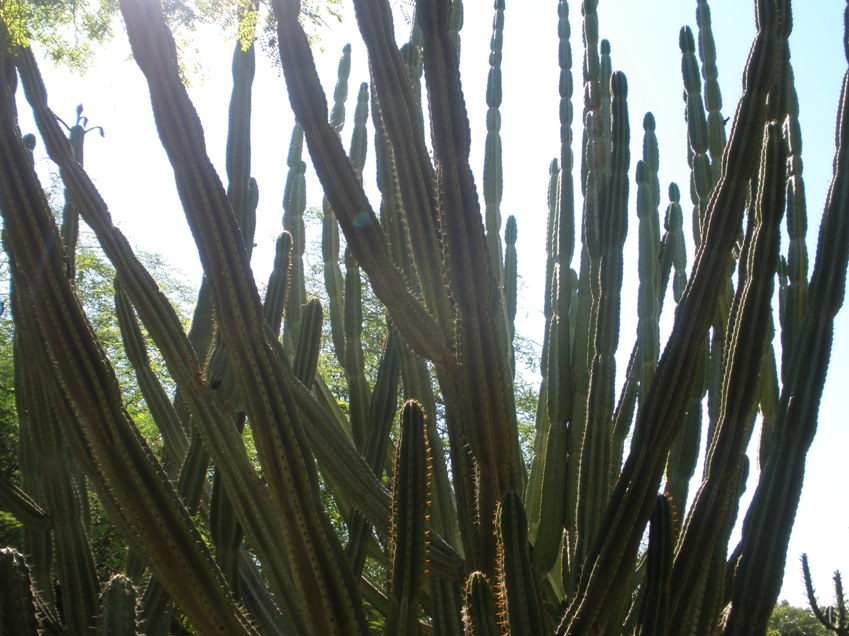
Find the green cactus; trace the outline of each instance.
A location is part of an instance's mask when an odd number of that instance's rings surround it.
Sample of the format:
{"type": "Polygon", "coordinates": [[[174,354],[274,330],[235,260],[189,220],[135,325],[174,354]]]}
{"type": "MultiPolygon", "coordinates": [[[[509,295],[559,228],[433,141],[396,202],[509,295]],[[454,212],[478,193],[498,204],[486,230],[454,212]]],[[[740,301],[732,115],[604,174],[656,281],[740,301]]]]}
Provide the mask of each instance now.
{"type": "Polygon", "coordinates": [[[399,440],[397,446],[392,484],[392,513],[389,549],[390,575],[389,587],[391,610],[386,619],[385,634],[413,634],[417,632],[418,614],[418,599],[426,570],[428,537],[425,522],[430,508],[430,452],[425,427],[425,417],[420,404],[410,401],[402,408],[399,440]]]}
{"type": "Polygon", "coordinates": [[[36,602],[32,587],[32,581],[29,568],[22,555],[11,548],[2,548],[0,552],[0,582],[3,592],[0,596],[0,622],[6,632],[30,636],[39,633],[36,612],[36,602]]]}
{"type": "Polygon", "coordinates": [[[138,628],[136,622],[136,591],[130,580],[121,575],[115,575],[109,580],[101,594],[101,612],[98,627],[98,633],[104,636],[119,635],[131,636],[137,633],[138,628]]]}
{"type": "Polygon", "coordinates": [[[849,632],[849,618],[847,614],[846,600],[843,590],[842,577],[840,571],[835,571],[833,576],[836,602],[834,606],[823,608],[818,603],[812,581],[807,555],[803,554],[801,558],[805,588],[811,609],[818,620],[829,632],[833,632],[838,636],[846,636],[849,632]]]}
{"type": "Polygon", "coordinates": [[[0,622],[19,632],[167,633],[182,616],[201,633],[394,634],[762,633],[778,591],[829,356],[835,314],[842,305],[849,251],[844,210],[849,177],[847,79],[839,111],[837,159],[811,277],[805,247],[807,223],[797,103],[787,41],[791,26],[788,0],[756,0],[757,29],[733,126],[726,138],[708,1],[696,2],[697,39],[687,26],[680,33],[695,253],[688,271],[681,194],[671,183],[661,233],[658,122],[646,114],[641,158],[631,170],[626,77],[614,69],[610,42],[601,38],[597,0],[582,0],[582,146],[573,148],[571,27],[567,0],[558,1],[559,156],[550,164],[541,381],[530,473],[524,473],[514,396],[517,289],[516,217],[508,217],[501,245],[501,61],[506,2],[495,2],[486,103],[487,132],[481,193],[470,169],[471,135],[459,70],[461,1],[418,0],[408,41],[399,48],[389,0],[353,2],[371,74],[359,87],[348,153],[341,145],[353,48],[344,48],[329,109],[294,1],[272,0],[277,46],[296,120],[288,150],[282,228],[264,301],[249,267],[259,187],[251,177],[250,112],[254,54],[247,36],[235,47],[226,154],[227,191],[208,158],[201,125],[180,79],[175,45],[157,3],[120,0],[134,57],[150,84],[154,114],[205,273],[188,333],[119,230],[52,112],[31,50],[1,48],[0,133],[0,206],[13,286],[15,390],[19,423],[20,482],[0,481],[0,503],[21,521],[27,561],[9,549],[0,552],[0,622]],[[48,154],[62,172],[68,204],[88,223],[117,272],[115,310],[127,354],[164,449],[158,458],[127,413],[111,366],[86,321],[72,284],[71,220],[62,239],[33,168],[32,142],[16,129],[16,69],[48,154]],[[89,547],[89,489],[129,548],[125,572],[112,577],[99,600],[100,572],[89,547]],[[323,290],[308,287],[305,144],[323,190],[323,290]],[[637,331],[620,393],[615,389],[624,267],[638,270],[637,331]],[[745,450],[756,426],[761,426],[760,476],[738,548],[726,554],[749,468],[745,450]],[[385,317],[386,339],[376,373],[366,364],[364,308],[374,297],[385,317]],[[160,352],[177,389],[172,398],[150,368],[143,328],[160,352]],[[369,201],[363,167],[373,141],[380,205],[369,201]],[[675,304],[672,330],[664,346],[659,323],[668,289],[675,304]],[[623,246],[634,213],[639,256],[629,264],[623,246]],[[581,181],[583,216],[576,224],[573,171],[581,181]],[[789,244],[781,254],[777,235],[786,209],[789,244]],[[706,457],[702,483],[691,485],[699,455],[706,457]],[[775,321],[771,302],[777,273],[780,312],[775,321]],[[640,544],[649,523],[649,546],[641,562],[640,544]],[[776,329],[782,343],[780,360],[771,345],[776,329]],[[332,346],[338,364],[321,365],[332,346]],[[398,399],[405,401],[396,433],[398,399]]]}
{"type": "Polygon", "coordinates": [[[484,574],[478,571],[470,574],[466,582],[463,615],[465,633],[469,636],[496,636],[503,633],[497,622],[496,610],[492,587],[484,574]]]}

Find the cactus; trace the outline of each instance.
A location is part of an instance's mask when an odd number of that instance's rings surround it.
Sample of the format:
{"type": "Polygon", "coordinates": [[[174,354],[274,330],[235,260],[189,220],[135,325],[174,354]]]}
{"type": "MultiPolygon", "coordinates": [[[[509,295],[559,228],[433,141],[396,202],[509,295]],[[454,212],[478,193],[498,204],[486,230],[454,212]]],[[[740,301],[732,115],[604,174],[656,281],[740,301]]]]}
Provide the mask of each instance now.
{"type": "Polygon", "coordinates": [[[48,154],[60,166],[69,203],[90,227],[117,271],[115,309],[127,355],[165,448],[158,457],[124,408],[112,367],[89,327],[68,276],[72,239],[60,238],[32,164],[33,141],[16,129],[15,74],[0,77],[0,207],[13,284],[16,390],[22,472],[20,483],[0,482],[0,502],[22,522],[27,562],[11,551],[0,552],[2,622],[21,632],[168,633],[170,618],[184,617],[203,633],[407,633],[470,634],[761,633],[776,598],[828,361],[835,313],[842,307],[849,250],[844,216],[847,181],[847,79],[840,109],[834,175],[811,277],[804,245],[807,224],[797,103],[787,45],[791,24],[788,0],[756,0],[757,30],[734,123],[726,138],[708,1],[696,3],[697,40],[688,26],[680,32],[695,252],[688,272],[681,192],[671,183],[661,234],[658,123],[645,115],[642,156],[631,169],[626,77],[614,68],[610,42],[602,39],[596,0],[583,0],[583,145],[573,148],[571,27],[567,0],[558,1],[559,154],[550,166],[541,383],[530,473],[521,459],[514,394],[517,285],[516,218],[508,216],[501,244],[501,58],[506,2],[495,1],[486,102],[467,106],[486,112],[484,180],[479,194],[469,164],[472,143],[459,69],[462,4],[457,0],[418,0],[409,42],[398,47],[388,0],[353,2],[372,75],[359,85],[348,153],[341,142],[354,47],[344,48],[331,109],[327,106],[295,1],[272,0],[280,61],[297,121],[288,150],[282,229],[264,301],[249,267],[259,186],[251,177],[250,106],[254,58],[247,30],[235,49],[226,156],[227,191],[209,161],[200,123],[180,79],[175,46],[157,3],[120,0],[134,56],[150,84],[154,114],[205,273],[189,333],[110,219],[107,208],[51,111],[32,51],[0,49],[0,64],[17,69],[48,154]],[[125,573],[112,577],[103,595],[88,539],[88,486],[130,549],[125,573]],[[304,145],[323,189],[323,290],[311,289],[304,267],[307,243],[304,145]],[[615,384],[624,267],[638,270],[637,332],[619,396],[615,384]],[[744,451],[757,425],[761,426],[761,472],[738,547],[726,556],[749,466],[744,451]],[[366,363],[364,307],[374,297],[385,316],[385,347],[375,374],[366,363]],[[172,399],[150,369],[142,326],[162,355],[177,389],[172,399]],[[379,206],[367,197],[366,148],[374,143],[379,206]],[[333,347],[343,395],[335,395],[320,358],[333,347]],[[625,264],[629,217],[638,220],[638,259],[625,264]],[[707,459],[692,505],[686,505],[700,449],[707,459]],[[674,301],[674,324],[664,347],[658,320],[674,301]],[[576,224],[573,171],[581,177],[583,215],[576,224]],[[789,244],[782,254],[777,238],[786,208],[789,244]],[[780,308],[777,321],[771,313],[776,273],[780,308]],[[642,563],[639,544],[649,523],[649,544],[642,563]],[[770,344],[777,329],[782,345],[780,361],[770,344]]]}
{"type": "Polygon", "coordinates": [[[420,404],[410,401],[405,404],[401,413],[401,422],[392,481],[392,525],[389,548],[390,577],[389,588],[391,607],[385,627],[385,634],[411,634],[416,631],[418,600],[426,570],[428,537],[425,523],[430,507],[430,454],[424,421],[425,417],[420,404]]]}
{"type": "Polygon", "coordinates": [[[115,575],[109,581],[101,594],[101,614],[97,633],[104,635],[126,635],[130,636],[137,633],[136,616],[136,592],[129,579],[121,575],[115,575]]]}
{"type": "Polygon", "coordinates": [[[834,606],[823,608],[818,603],[812,581],[807,555],[803,554],[801,558],[804,582],[810,606],[817,619],[829,632],[833,632],[839,636],[846,636],[849,632],[849,619],[847,615],[846,599],[844,595],[841,573],[836,570],[833,576],[836,602],[834,606]]]}

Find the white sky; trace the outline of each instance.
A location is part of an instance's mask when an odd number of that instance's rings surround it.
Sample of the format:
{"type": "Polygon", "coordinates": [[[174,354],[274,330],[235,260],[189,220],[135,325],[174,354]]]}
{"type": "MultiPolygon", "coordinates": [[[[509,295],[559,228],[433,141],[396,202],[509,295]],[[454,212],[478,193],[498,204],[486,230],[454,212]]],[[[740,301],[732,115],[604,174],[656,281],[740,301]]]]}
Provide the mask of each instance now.
{"type": "MultiPolygon", "coordinates": [[[[154,128],[146,86],[130,54],[120,26],[114,42],[106,46],[84,78],[42,63],[52,109],[70,124],[77,104],[82,101],[92,124],[105,127],[107,138],[91,137],[86,142],[86,167],[109,205],[116,223],[139,249],[158,252],[193,281],[199,279],[200,265],[175,192],[172,173],[154,128]]],[[[541,343],[547,181],[549,160],[559,155],[556,1],[507,1],[504,43],[502,129],[504,164],[503,218],[513,213],[518,219],[520,291],[519,331],[541,343]]],[[[599,8],[601,37],[611,40],[613,67],[628,75],[632,141],[631,147],[632,203],[634,198],[633,171],[641,152],[643,115],[650,110],[655,114],[660,148],[660,178],[663,197],[671,180],[680,184],[683,202],[689,201],[678,31],[683,24],[695,25],[695,3],[678,0],[602,0],[599,8]]],[[[799,556],[808,551],[820,601],[832,601],[832,571],[839,568],[849,577],[849,516],[846,461],[849,438],[845,403],[840,396],[849,376],[849,311],[838,315],[830,373],[820,411],[819,431],[809,455],[805,486],[788,552],[788,565],[781,597],[805,607],[799,556]]],[[[843,3],[838,0],[796,2],[791,48],[801,113],[804,167],[809,215],[809,261],[812,269],[818,226],[831,174],[837,101],[845,63],[842,46],[843,3]]],[[[280,231],[286,155],[293,122],[283,81],[259,53],[253,101],[253,174],[259,182],[260,194],[254,264],[258,282],[265,282],[272,263],[274,239],[280,231]]],[[[472,131],[472,162],[480,188],[485,131],[485,92],[492,18],[491,2],[466,0],[462,47],[462,75],[472,131]]],[[[232,44],[209,32],[197,43],[203,57],[204,77],[194,79],[190,93],[205,127],[208,151],[223,178],[232,44]]],[[[742,70],[755,27],[751,4],[734,0],[713,0],[711,4],[725,116],[732,115],[740,92],[742,70]]],[[[326,93],[332,94],[339,54],[346,41],[354,46],[347,113],[352,115],[359,83],[368,79],[363,48],[355,33],[355,22],[348,12],[345,22],[321,33],[323,50],[316,57],[326,93]]],[[[625,290],[633,290],[633,300],[624,297],[620,351],[629,354],[636,328],[636,216],[630,220],[625,290]]],[[[580,113],[580,2],[573,0],[571,11],[572,41],[576,87],[575,113],[580,113]]],[[[308,173],[308,206],[320,206],[322,193],[315,177],[308,173]]],[[[35,132],[25,103],[20,104],[22,132],[35,132]]],[[[38,168],[44,175],[50,166],[37,152],[38,168]]],[[[374,175],[372,147],[364,174],[374,175]]],[[[351,126],[341,133],[347,147],[351,126]]],[[[685,228],[689,228],[689,207],[685,205],[685,228]]],[[[379,201],[372,179],[372,201],[379,201]]],[[[690,246],[687,265],[694,259],[690,246]]]]}

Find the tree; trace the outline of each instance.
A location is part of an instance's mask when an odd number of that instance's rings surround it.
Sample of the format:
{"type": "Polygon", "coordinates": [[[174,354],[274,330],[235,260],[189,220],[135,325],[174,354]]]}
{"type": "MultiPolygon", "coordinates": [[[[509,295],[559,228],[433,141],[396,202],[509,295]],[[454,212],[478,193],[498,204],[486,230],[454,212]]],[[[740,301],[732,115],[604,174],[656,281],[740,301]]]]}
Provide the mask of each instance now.
{"type": "MultiPolygon", "coordinates": [[[[102,0],[98,2],[58,0],[48,2],[41,0],[1,0],[0,5],[0,16],[6,27],[13,46],[28,46],[35,42],[42,47],[47,57],[54,61],[83,72],[91,61],[96,46],[113,38],[113,25],[120,5],[113,0],[102,0]]],[[[238,23],[236,15],[239,10],[249,9],[253,18],[251,22],[254,28],[260,21],[268,37],[272,25],[267,4],[258,1],[239,0],[235,2],[217,0],[197,2],[189,0],[163,3],[163,12],[171,28],[184,39],[199,26],[205,24],[217,24],[228,30],[238,23]]],[[[337,6],[341,0],[318,0],[303,3],[302,16],[313,38],[317,28],[329,18],[339,20],[337,6]]]]}
{"type": "Polygon", "coordinates": [[[817,636],[827,633],[811,611],[791,606],[788,602],[783,600],[776,607],[771,615],[767,631],[767,636],[817,636]]]}
{"type": "Polygon", "coordinates": [[[276,42],[297,124],[288,156],[285,229],[264,300],[249,268],[258,185],[250,178],[250,93],[254,64],[253,48],[235,47],[225,189],[208,160],[201,127],[180,78],[175,43],[156,2],[121,0],[121,8],[135,58],[150,84],[154,114],[206,275],[188,334],[119,231],[51,115],[33,56],[25,47],[5,54],[0,113],[0,198],[13,279],[12,307],[20,353],[15,359],[21,430],[33,435],[38,407],[52,410],[57,427],[42,430],[44,460],[27,462],[21,491],[11,497],[26,527],[29,569],[17,553],[3,552],[2,566],[20,578],[17,599],[34,610],[7,619],[61,624],[80,632],[119,605],[147,633],[168,632],[175,606],[202,633],[364,633],[376,615],[388,633],[489,633],[502,628],[512,633],[764,633],[775,602],[828,362],[834,316],[842,305],[849,248],[845,235],[848,117],[842,95],[834,173],[812,274],[808,278],[797,116],[787,40],[793,25],[788,0],[755,1],[758,29],[746,69],[743,95],[727,137],[718,102],[709,8],[699,1],[699,69],[694,34],[686,27],[680,37],[693,185],[695,260],[687,275],[679,188],[670,184],[662,237],[654,117],[645,115],[642,159],[635,165],[640,246],[639,330],[619,400],[614,391],[630,167],[626,77],[610,70],[609,43],[599,40],[596,2],[584,2],[583,219],[574,222],[571,54],[567,2],[559,2],[561,151],[551,170],[545,343],[533,459],[525,472],[514,389],[515,223],[509,219],[501,242],[500,71],[504,2],[496,0],[489,83],[487,153],[481,206],[468,164],[470,142],[457,63],[462,4],[445,0],[419,0],[410,42],[398,50],[388,2],[354,2],[373,77],[359,92],[349,153],[340,142],[351,49],[342,58],[333,108],[329,113],[299,18],[299,2],[273,0],[276,42]],[[69,196],[118,272],[116,312],[129,344],[140,320],[160,351],[178,390],[172,399],[151,381],[145,352],[130,359],[165,444],[160,463],[124,406],[119,386],[68,279],[62,244],[14,122],[14,64],[52,159],[59,165],[69,196]],[[347,385],[347,415],[316,372],[324,309],[304,296],[304,143],[325,191],[322,249],[331,338],[347,385]],[[128,580],[146,585],[139,606],[96,597],[100,582],[87,540],[83,474],[129,547],[128,565],[114,584],[118,598],[135,600],[128,580]],[[366,377],[362,337],[364,277],[386,312],[387,337],[373,381],[366,377]],[[762,471],[736,550],[726,555],[748,466],[745,451],[760,409],[762,471]],[[379,171],[380,209],[369,201],[361,184],[370,105],[379,171]],[[686,511],[705,399],[709,439],[704,477],[686,511]],[[660,353],[658,319],[670,279],[677,308],[671,335],[660,353]],[[779,252],[779,232],[786,210],[790,240],[786,254],[779,252]],[[776,365],[771,334],[778,327],[782,341],[782,362],[776,365]],[[53,544],[60,596],[28,593],[53,589],[53,544]],[[775,321],[771,301],[777,276],[781,309],[775,321]],[[427,119],[419,97],[422,71],[427,84],[427,119]]]}

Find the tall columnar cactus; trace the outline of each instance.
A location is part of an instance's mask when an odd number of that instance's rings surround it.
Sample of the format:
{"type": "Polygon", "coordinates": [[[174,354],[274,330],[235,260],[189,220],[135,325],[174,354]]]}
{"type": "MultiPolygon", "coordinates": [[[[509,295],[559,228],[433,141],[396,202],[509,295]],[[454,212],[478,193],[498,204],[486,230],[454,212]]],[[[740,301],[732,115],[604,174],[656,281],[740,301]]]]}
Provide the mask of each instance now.
{"type": "MultiPolygon", "coordinates": [[[[467,106],[487,112],[483,191],[479,197],[469,164],[471,142],[459,69],[462,4],[457,0],[418,0],[409,41],[398,47],[389,0],[354,0],[371,76],[359,88],[348,153],[341,140],[353,47],[344,48],[332,108],[328,108],[294,0],[272,1],[280,59],[297,123],[288,148],[283,227],[264,300],[249,268],[258,186],[250,175],[250,110],[254,52],[245,40],[235,47],[225,189],[208,158],[202,128],[179,76],[174,42],[156,2],[120,0],[133,52],[150,86],[154,113],[205,273],[189,333],[125,240],[52,113],[31,51],[0,49],[0,208],[12,279],[21,481],[0,483],[0,503],[21,521],[26,559],[11,550],[0,551],[0,620],[21,633],[52,631],[168,634],[173,611],[204,633],[365,634],[374,620],[385,633],[491,634],[686,633],[762,634],[777,593],[830,352],[834,316],[842,305],[849,249],[847,237],[847,79],[841,101],[834,172],[811,279],[804,244],[807,225],[798,112],[787,42],[791,25],[789,0],[756,0],[757,29],[734,122],[726,140],[708,1],[697,2],[698,40],[687,26],[680,33],[696,253],[688,274],[681,192],[671,183],[661,232],[657,121],[645,115],[642,156],[631,169],[625,75],[613,68],[610,42],[600,39],[598,0],[583,0],[582,147],[573,149],[572,60],[568,2],[558,1],[559,151],[549,173],[542,375],[530,472],[525,475],[515,410],[516,219],[508,217],[501,254],[501,56],[506,2],[495,1],[487,101],[467,106]],[[116,378],[75,296],[60,238],[32,164],[32,139],[22,139],[16,125],[16,69],[48,153],[60,168],[70,203],[92,230],[117,271],[115,309],[126,352],[164,447],[157,457],[124,408],[116,378]],[[322,302],[307,299],[304,145],[325,193],[322,244],[330,338],[324,338],[322,302]],[[638,328],[618,398],[615,368],[628,217],[638,220],[638,328]],[[130,549],[127,566],[103,591],[88,537],[88,496],[96,496],[130,549]],[[760,477],[738,547],[726,555],[750,463],[745,451],[756,426],[761,426],[760,477]],[[386,343],[373,378],[365,361],[363,310],[371,296],[385,309],[386,343]],[[142,326],[160,352],[177,387],[173,399],[150,367],[142,326]],[[345,395],[333,395],[319,356],[332,342],[345,395]],[[368,138],[374,139],[380,205],[370,202],[364,166],[368,138]],[[658,318],[674,304],[674,325],[663,348],[658,318]],[[688,509],[690,483],[701,453],[706,469],[688,509]],[[583,214],[576,223],[573,172],[579,173],[583,214]],[[782,254],[777,236],[786,209],[789,244],[782,254]],[[779,365],[770,343],[777,328],[783,346],[779,365]],[[649,543],[642,566],[639,546],[649,523],[649,543]],[[777,277],[780,313],[771,315],[777,277]]],[[[239,13],[255,19],[257,7],[247,2],[239,13]]]]}
{"type": "Polygon", "coordinates": [[[503,42],[504,18],[505,4],[504,0],[495,0],[494,6],[493,31],[490,47],[490,66],[487,84],[486,100],[488,108],[486,118],[487,131],[484,170],[483,195],[485,206],[484,212],[487,236],[487,244],[492,262],[492,270],[500,276],[502,267],[500,234],[501,226],[501,216],[500,207],[503,189],[502,147],[500,134],[501,120],[500,107],[502,99],[502,78],[501,65],[503,42]]]}
{"type": "Polygon", "coordinates": [[[386,622],[385,634],[414,633],[418,620],[418,599],[426,570],[427,554],[427,529],[425,524],[430,506],[430,453],[421,405],[411,401],[402,408],[400,430],[392,480],[392,527],[389,546],[390,578],[389,589],[392,608],[386,622]]]}

